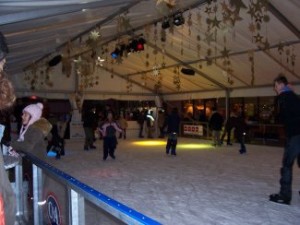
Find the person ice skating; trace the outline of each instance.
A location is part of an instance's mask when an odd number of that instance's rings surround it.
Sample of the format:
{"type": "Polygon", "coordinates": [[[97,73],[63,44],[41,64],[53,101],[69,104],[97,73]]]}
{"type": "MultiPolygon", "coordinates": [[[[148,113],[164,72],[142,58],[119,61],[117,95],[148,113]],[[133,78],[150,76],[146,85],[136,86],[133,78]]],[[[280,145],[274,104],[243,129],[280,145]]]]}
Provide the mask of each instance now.
{"type": "Polygon", "coordinates": [[[166,154],[168,155],[171,149],[171,155],[177,156],[176,150],[177,142],[177,138],[179,131],[180,122],[180,118],[178,114],[178,109],[174,107],[170,115],[168,116],[167,121],[167,132],[168,136],[166,148],[166,154]]]}
{"type": "Polygon", "coordinates": [[[124,118],[124,114],[123,111],[120,115],[119,120],[118,118],[118,123],[123,132],[122,131],[119,135],[119,139],[121,139],[123,136],[123,139],[126,139],[126,132],[128,125],[128,123],[125,117],[124,118]]]}
{"type": "Polygon", "coordinates": [[[220,146],[221,144],[220,134],[221,132],[224,120],[221,114],[218,112],[216,107],[213,107],[212,110],[212,114],[209,120],[209,126],[212,131],[213,146],[220,146]]]}
{"type": "Polygon", "coordinates": [[[137,123],[138,121],[139,127],[139,138],[144,138],[143,133],[144,129],[145,115],[145,109],[142,109],[138,114],[137,123]]]}
{"type": "Polygon", "coordinates": [[[240,112],[238,117],[232,118],[232,125],[235,129],[234,132],[238,142],[240,143],[240,147],[239,152],[240,154],[244,154],[247,152],[245,144],[245,138],[247,130],[247,125],[245,121],[245,119],[240,112]]]}
{"type": "Polygon", "coordinates": [[[146,117],[147,133],[147,137],[149,138],[153,138],[153,132],[154,128],[155,120],[153,116],[153,111],[149,110],[147,110],[146,117]]]}
{"type": "Polygon", "coordinates": [[[227,119],[225,124],[223,133],[221,137],[221,143],[225,142],[224,141],[225,136],[227,135],[227,142],[226,140],[227,145],[232,145],[231,140],[231,132],[233,128],[233,122],[236,117],[236,116],[235,112],[231,112],[229,117],[227,119]]]}
{"type": "Polygon", "coordinates": [[[160,135],[159,133],[159,138],[164,138],[165,134],[164,135],[164,130],[166,123],[166,118],[164,110],[163,111],[162,109],[158,111],[158,115],[157,122],[159,129],[160,135]]]}
{"type": "Polygon", "coordinates": [[[286,137],[286,141],[282,161],[282,166],[280,170],[280,189],[279,193],[270,194],[269,199],[270,201],[283,204],[290,204],[292,197],[292,180],[293,166],[294,162],[298,157],[298,163],[299,163],[300,151],[300,99],[293,91],[290,87],[287,79],[283,74],[279,74],[274,80],[274,88],[278,96],[278,103],[279,117],[284,125],[286,137]]]}
{"type": "Polygon", "coordinates": [[[91,107],[87,109],[86,109],[83,115],[82,114],[83,126],[85,135],[84,150],[87,151],[91,149],[96,149],[96,146],[94,145],[95,137],[95,133],[94,135],[95,128],[97,125],[98,119],[97,121],[96,109],[95,107],[91,107]]]}
{"type": "Polygon", "coordinates": [[[113,119],[113,114],[112,112],[108,112],[107,117],[107,119],[101,127],[100,129],[99,129],[103,136],[103,160],[106,160],[108,156],[108,154],[111,158],[115,159],[115,151],[117,144],[116,131],[121,132],[122,132],[122,130],[113,119]]]}

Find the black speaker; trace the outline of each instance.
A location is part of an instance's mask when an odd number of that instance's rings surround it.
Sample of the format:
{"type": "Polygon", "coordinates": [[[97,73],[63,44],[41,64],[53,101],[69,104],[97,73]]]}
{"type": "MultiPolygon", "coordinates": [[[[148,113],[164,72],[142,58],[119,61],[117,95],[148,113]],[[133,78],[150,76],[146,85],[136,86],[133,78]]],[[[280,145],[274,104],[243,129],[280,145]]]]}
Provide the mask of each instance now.
{"type": "Polygon", "coordinates": [[[183,68],[182,67],[181,71],[183,74],[190,75],[195,75],[195,71],[193,69],[183,68]]]}
{"type": "Polygon", "coordinates": [[[48,62],[49,67],[51,67],[55,66],[61,62],[62,58],[62,56],[60,55],[58,55],[54,57],[48,62]]]}

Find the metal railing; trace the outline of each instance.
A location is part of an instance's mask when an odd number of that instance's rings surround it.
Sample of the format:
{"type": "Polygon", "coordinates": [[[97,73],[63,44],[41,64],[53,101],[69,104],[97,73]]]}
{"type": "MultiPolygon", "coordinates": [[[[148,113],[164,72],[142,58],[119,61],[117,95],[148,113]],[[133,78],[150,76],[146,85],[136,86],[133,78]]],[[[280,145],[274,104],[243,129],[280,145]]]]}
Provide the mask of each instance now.
{"type": "Polygon", "coordinates": [[[17,198],[17,210],[18,224],[32,224],[36,225],[49,224],[65,224],[74,225],[97,224],[120,224],[149,225],[159,225],[160,223],[125,205],[96,190],[81,182],[75,178],[52,166],[31,154],[24,153],[23,163],[25,159],[32,164],[32,181],[30,189],[32,190],[32,197],[31,202],[25,200],[26,194],[23,189],[23,167],[22,162],[15,167],[15,186],[17,198]],[[25,214],[24,208],[28,208],[32,215],[30,220],[25,214]],[[23,205],[28,203],[28,206],[23,205]]]}

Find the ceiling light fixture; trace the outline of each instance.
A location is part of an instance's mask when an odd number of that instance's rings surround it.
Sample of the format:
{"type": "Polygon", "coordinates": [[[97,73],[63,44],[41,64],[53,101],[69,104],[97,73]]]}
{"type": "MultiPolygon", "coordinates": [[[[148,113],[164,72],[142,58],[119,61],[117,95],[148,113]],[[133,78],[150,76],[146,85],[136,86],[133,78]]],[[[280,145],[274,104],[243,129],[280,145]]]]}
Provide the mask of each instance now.
{"type": "Polygon", "coordinates": [[[173,17],[173,24],[177,26],[179,26],[185,23],[185,20],[182,14],[182,12],[180,12],[176,13],[173,17]]]}
{"type": "Polygon", "coordinates": [[[114,51],[111,53],[111,57],[114,59],[117,59],[120,55],[120,50],[117,46],[114,51]]]}

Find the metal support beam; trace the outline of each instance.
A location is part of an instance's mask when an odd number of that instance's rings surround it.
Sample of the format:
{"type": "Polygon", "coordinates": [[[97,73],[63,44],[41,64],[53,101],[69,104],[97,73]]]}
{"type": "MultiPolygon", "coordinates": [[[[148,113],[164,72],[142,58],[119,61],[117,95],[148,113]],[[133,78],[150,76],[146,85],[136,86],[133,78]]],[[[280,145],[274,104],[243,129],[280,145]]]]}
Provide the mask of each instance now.
{"type": "Polygon", "coordinates": [[[69,206],[69,220],[71,225],[85,225],[85,208],[84,199],[80,194],[69,188],[68,190],[69,206]]]}
{"type": "Polygon", "coordinates": [[[23,169],[22,162],[20,162],[15,168],[15,176],[16,194],[16,214],[19,218],[20,217],[24,215],[24,208],[23,201],[24,203],[23,182],[23,169]]]}
{"type": "MultiPolygon", "coordinates": [[[[59,16],[67,14],[79,12],[83,10],[84,9],[93,9],[103,7],[112,6],[116,6],[122,4],[122,1],[96,1],[94,2],[82,4],[73,4],[75,3],[69,4],[64,2],[64,5],[55,5],[51,6],[49,2],[46,3],[49,5],[48,9],[38,9],[30,11],[13,13],[5,15],[1,15],[0,18],[0,26],[2,25],[6,25],[21,22],[32,20],[40,19],[48,17],[52,17],[59,16]]],[[[10,2],[6,3],[4,2],[0,2],[0,7],[3,6],[1,7],[10,6],[8,7],[18,6],[18,4],[22,4],[22,3],[10,2]]],[[[37,3],[35,3],[36,7],[37,3]]]]}
{"type": "Polygon", "coordinates": [[[43,222],[42,209],[40,205],[42,200],[42,169],[33,164],[32,166],[33,174],[33,201],[34,219],[34,225],[38,225],[43,224],[43,222]]]}
{"type": "Polygon", "coordinates": [[[268,12],[269,10],[272,14],[274,16],[286,27],[293,33],[300,39],[300,32],[297,28],[297,27],[292,24],[278,9],[269,2],[268,3],[268,12]]]}

